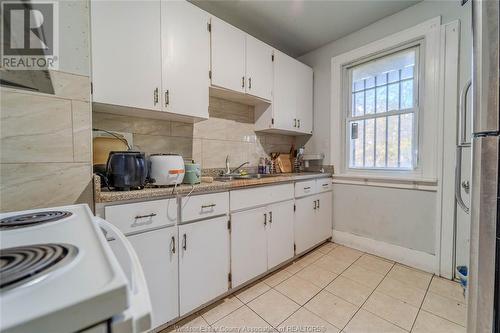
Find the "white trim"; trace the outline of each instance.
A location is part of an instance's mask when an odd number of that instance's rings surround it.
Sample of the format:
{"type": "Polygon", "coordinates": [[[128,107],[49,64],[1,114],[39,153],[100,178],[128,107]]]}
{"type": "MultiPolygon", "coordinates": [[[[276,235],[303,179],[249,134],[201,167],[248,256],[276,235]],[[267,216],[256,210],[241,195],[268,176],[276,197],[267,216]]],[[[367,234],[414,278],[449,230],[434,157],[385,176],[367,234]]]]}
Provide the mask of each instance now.
{"type": "Polygon", "coordinates": [[[331,144],[331,150],[332,164],[338,166],[340,175],[345,173],[345,131],[343,117],[342,97],[343,83],[343,67],[346,65],[374,54],[383,52],[417,40],[422,39],[425,46],[421,55],[422,73],[422,89],[418,95],[423,97],[423,102],[420,106],[419,118],[420,129],[418,142],[421,166],[417,172],[406,172],[414,177],[425,178],[436,178],[437,172],[436,168],[437,162],[436,149],[438,142],[437,136],[438,122],[438,81],[440,30],[440,15],[415,26],[366,45],[357,49],[350,51],[332,58],[331,63],[331,127],[332,131],[331,144]],[[433,134],[425,134],[424,132],[433,134]]]}
{"type": "Polygon", "coordinates": [[[439,274],[439,268],[437,264],[436,256],[431,254],[380,241],[359,236],[350,233],[334,230],[333,229],[332,240],[336,243],[350,247],[401,263],[405,265],[433,273],[439,274]]]}
{"type": "Polygon", "coordinates": [[[437,228],[437,244],[440,244],[439,252],[440,256],[440,275],[450,279],[454,276],[455,242],[455,236],[456,202],[454,189],[457,134],[457,125],[459,70],[460,22],[457,20],[442,26],[442,34],[441,34],[443,50],[441,71],[440,76],[441,76],[439,88],[440,92],[440,106],[443,111],[442,115],[443,119],[441,129],[443,135],[443,139],[439,146],[441,159],[440,172],[440,176],[441,180],[437,207],[441,208],[437,217],[440,222],[437,228]]]}

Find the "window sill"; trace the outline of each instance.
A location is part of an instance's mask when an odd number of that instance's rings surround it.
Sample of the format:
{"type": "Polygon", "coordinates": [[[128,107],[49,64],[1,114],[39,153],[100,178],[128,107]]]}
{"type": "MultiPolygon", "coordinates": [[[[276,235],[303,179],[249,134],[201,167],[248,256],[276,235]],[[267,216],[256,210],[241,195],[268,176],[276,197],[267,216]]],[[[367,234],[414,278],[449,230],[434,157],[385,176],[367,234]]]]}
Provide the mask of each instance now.
{"type": "Polygon", "coordinates": [[[388,176],[360,175],[358,174],[333,174],[333,184],[342,184],[357,185],[381,187],[417,190],[437,192],[438,187],[438,183],[437,179],[431,178],[402,177],[388,176]]]}

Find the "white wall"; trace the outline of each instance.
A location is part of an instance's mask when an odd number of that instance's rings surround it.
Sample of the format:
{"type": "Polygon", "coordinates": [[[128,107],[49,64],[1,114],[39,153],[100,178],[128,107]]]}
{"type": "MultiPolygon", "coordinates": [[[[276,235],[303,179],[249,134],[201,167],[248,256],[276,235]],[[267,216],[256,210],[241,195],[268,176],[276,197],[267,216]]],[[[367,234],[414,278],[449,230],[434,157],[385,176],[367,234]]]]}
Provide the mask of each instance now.
{"type": "MultiPolygon", "coordinates": [[[[367,238],[433,255],[439,255],[440,247],[439,239],[440,227],[440,192],[356,185],[334,184],[334,209],[333,218],[334,230],[367,238]]],[[[301,57],[299,59],[314,68],[314,134],[306,145],[306,150],[326,153],[325,164],[333,163],[331,153],[331,137],[338,134],[331,131],[330,99],[331,95],[331,61],[333,57],[352,50],[440,15],[442,25],[455,20],[460,20],[461,26],[459,88],[470,78],[471,54],[471,7],[470,2],[463,7],[456,1],[425,1],[379,21],[363,29],[328,44],[301,57]]],[[[439,271],[439,256],[435,257],[434,271],[439,271]]],[[[438,185],[443,181],[438,178],[438,185]]],[[[437,170],[436,175],[442,174],[437,170]]],[[[451,232],[447,237],[452,238],[451,232]]]]}

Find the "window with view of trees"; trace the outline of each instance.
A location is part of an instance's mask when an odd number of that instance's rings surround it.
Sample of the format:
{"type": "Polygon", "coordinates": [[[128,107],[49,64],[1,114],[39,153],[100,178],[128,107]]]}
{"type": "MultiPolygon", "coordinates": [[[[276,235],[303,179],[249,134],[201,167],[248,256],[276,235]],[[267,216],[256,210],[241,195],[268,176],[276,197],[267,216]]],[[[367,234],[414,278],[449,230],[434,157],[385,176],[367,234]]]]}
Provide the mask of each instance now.
{"type": "Polygon", "coordinates": [[[385,169],[410,170],[416,168],[417,137],[416,132],[418,85],[418,45],[410,48],[361,63],[347,68],[349,86],[345,87],[349,92],[347,97],[349,101],[346,120],[348,162],[349,168],[358,169],[385,169]]]}

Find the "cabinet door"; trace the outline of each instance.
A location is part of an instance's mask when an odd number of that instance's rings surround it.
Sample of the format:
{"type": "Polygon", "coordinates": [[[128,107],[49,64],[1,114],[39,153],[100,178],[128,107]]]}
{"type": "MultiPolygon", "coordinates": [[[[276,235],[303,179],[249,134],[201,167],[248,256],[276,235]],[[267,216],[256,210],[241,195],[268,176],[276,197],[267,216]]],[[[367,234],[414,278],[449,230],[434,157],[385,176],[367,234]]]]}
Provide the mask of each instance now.
{"type": "Polygon", "coordinates": [[[296,60],[279,51],[275,50],[274,53],[274,72],[273,95],[273,106],[274,128],[278,129],[295,131],[297,126],[296,117],[295,92],[296,94],[296,60]]]}
{"type": "Polygon", "coordinates": [[[212,77],[211,82],[213,86],[220,87],[239,92],[245,92],[245,33],[242,31],[215,17],[211,18],[211,63],[212,77]]]}
{"type": "Polygon", "coordinates": [[[269,100],[272,98],[273,72],[273,63],[272,58],[273,50],[270,46],[259,40],[249,35],[246,35],[246,80],[247,78],[246,90],[247,94],[269,100]]]}
{"type": "Polygon", "coordinates": [[[215,298],[228,290],[229,258],[229,231],[227,225],[228,219],[227,215],[222,217],[181,225],[179,227],[180,252],[179,267],[180,295],[180,312],[181,316],[201,305],[215,298]]]}
{"type": "Polygon", "coordinates": [[[310,67],[297,61],[296,64],[296,91],[295,96],[297,124],[297,130],[302,133],[312,134],[313,112],[313,72],[310,67]]]}
{"type": "Polygon", "coordinates": [[[235,213],[231,215],[231,264],[232,286],[235,287],[263,273],[267,270],[267,241],[266,234],[268,214],[269,212],[268,208],[264,207],[235,213]]]}
{"type": "Polygon", "coordinates": [[[315,245],[317,238],[315,229],[316,225],[315,221],[316,217],[315,202],[318,196],[310,196],[295,200],[296,209],[294,219],[294,230],[296,250],[296,255],[303,252],[315,245]]]}
{"type": "Polygon", "coordinates": [[[269,211],[267,240],[268,258],[268,269],[272,268],[293,257],[294,253],[294,219],[293,200],[283,202],[274,204],[268,207],[269,211]]]}
{"type": "Polygon", "coordinates": [[[322,193],[317,196],[318,203],[318,207],[316,210],[316,220],[318,227],[318,236],[317,243],[321,242],[327,239],[332,236],[332,191],[322,193]]]}
{"type": "Polygon", "coordinates": [[[162,0],[162,94],[161,98],[164,111],[202,118],[208,118],[209,85],[210,51],[210,34],[207,28],[209,21],[209,14],[186,1],[172,1],[162,0]]]}
{"type": "Polygon", "coordinates": [[[147,283],[152,304],[152,328],[159,326],[179,316],[178,299],[178,256],[177,227],[173,226],[126,237],[131,243],[137,254],[141,263],[147,283]]]}
{"type": "Polygon", "coordinates": [[[147,109],[157,110],[161,109],[159,97],[161,86],[161,23],[160,0],[153,1],[92,1],[91,10],[92,48],[92,65],[93,101],[103,103],[147,109]]]}

